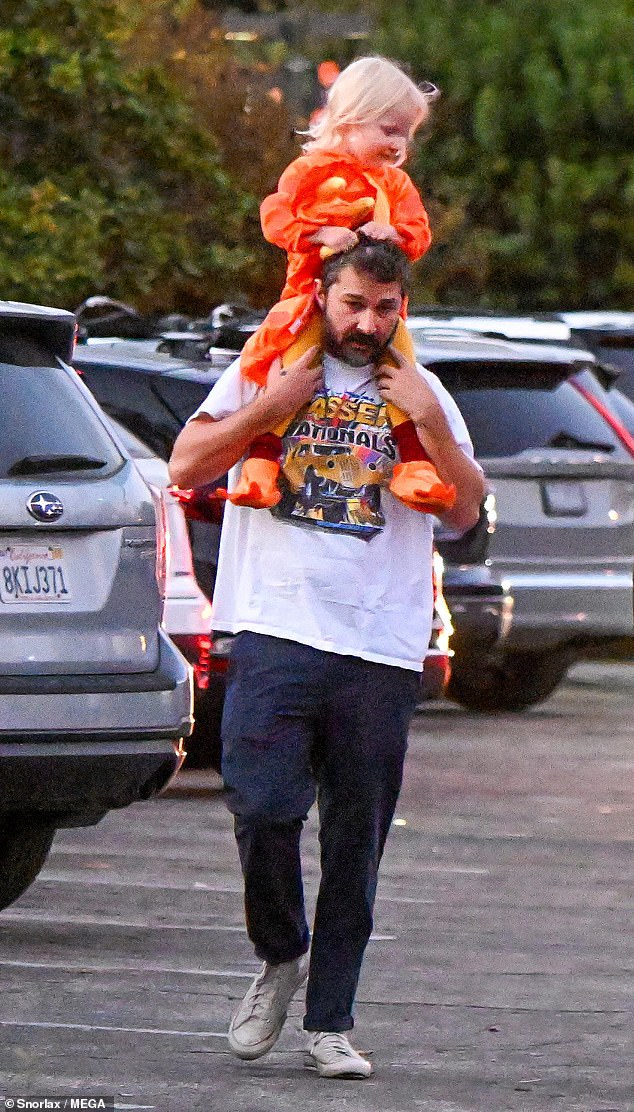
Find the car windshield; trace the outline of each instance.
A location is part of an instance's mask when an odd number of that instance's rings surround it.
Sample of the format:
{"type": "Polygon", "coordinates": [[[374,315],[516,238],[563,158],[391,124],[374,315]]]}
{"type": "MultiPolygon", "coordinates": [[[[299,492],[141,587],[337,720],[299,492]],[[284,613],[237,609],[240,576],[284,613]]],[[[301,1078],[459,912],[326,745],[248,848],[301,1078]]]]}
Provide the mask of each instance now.
{"type": "Polygon", "coordinates": [[[2,434],[0,438],[0,477],[64,472],[75,477],[104,475],[124,462],[114,442],[62,367],[41,366],[29,367],[0,363],[0,396],[2,400],[2,434]]]}
{"type": "Polygon", "coordinates": [[[585,398],[567,381],[569,367],[536,363],[513,363],[476,361],[426,363],[430,370],[435,372],[455,399],[464,417],[474,444],[476,456],[484,458],[511,457],[529,449],[553,447],[572,450],[577,449],[600,450],[622,458],[624,451],[617,437],[608,424],[585,398]]]}

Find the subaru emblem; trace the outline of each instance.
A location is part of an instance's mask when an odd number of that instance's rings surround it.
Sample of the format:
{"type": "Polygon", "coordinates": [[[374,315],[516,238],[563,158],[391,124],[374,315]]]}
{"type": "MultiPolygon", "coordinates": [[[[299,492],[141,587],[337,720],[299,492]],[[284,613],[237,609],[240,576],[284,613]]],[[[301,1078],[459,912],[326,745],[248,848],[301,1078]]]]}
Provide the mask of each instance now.
{"type": "Polygon", "coordinates": [[[62,503],[58,497],[45,491],[37,491],[30,496],[26,503],[26,507],[29,513],[38,521],[49,522],[58,519],[64,512],[62,503]]]}

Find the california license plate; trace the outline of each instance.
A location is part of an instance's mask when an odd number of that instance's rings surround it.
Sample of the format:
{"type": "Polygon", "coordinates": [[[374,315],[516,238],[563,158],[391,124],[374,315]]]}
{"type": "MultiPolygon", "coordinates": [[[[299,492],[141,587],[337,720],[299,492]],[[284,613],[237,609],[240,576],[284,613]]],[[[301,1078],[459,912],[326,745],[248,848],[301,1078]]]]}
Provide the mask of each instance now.
{"type": "Polygon", "coordinates": [[[71,597],[68,571],[65,562],[63,548],[52,545],[37,545],[0,543],[0,602],[8,604],[67,602],[71,597]]]}

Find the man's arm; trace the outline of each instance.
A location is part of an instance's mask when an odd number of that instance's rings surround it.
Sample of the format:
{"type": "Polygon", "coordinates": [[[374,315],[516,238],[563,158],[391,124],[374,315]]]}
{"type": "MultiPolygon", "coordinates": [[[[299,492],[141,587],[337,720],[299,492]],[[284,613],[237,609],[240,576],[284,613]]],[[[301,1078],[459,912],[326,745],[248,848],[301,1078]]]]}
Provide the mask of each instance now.
{"type": "Polygon", "coordinates": [[[255,436],[274,430],[286,418],[290,417],[312,398],[322,382],[322,368],[309,366],[319,350],[313,346],[297,361],[283,369],[278,359],[271,367],[266,388],[240,410],[218,420],[204,413],[187,424],[176,440],[169,464],[170,479],[181,488],[198,486],[211,482],[223,475],[240,459],[255,436]]]}
{"type": "Polygon", "coordinates": [[[415,425],[420,442],[434,464],[442,481],[455,484],[457,494],[454,506],[440,518],[447,527],[458,532],[465,532],[478,522],[480,504],[487,490],[482,470],[463,450],[455,439],[444,411],[434,391],[414,367],[392,346],[389,350],[399,366],[380,365],[375,374],[380,395],[409,415],[415,425]]]}

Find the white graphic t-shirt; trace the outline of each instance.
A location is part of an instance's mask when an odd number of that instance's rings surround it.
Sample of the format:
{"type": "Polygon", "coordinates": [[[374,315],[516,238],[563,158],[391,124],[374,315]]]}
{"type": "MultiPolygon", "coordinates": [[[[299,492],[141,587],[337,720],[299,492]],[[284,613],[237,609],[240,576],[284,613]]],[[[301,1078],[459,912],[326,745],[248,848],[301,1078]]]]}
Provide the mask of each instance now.
{"type": "MultiPolygon", "coordinates": [[[[387,489],[397,454],[387,418],[386,405],[376,390],[371,367],[355,368],[325,355],[323,388],[291,422],[283,441],[282,500],[273,510],[257,510],[226,504],[213,606],[213,628],[228,632],[251,631],[297,641],[319,649],[420,671],[430,640],[433,602],[431,574],[432,518],[405,506],[387,489]]],[[[258,387],[241,378],[238,361],[223,374],[191,420],[203,413],[219,419],[239,409],[254,397],[258,387]]],[[[419,368],[441,403],[457,442],[471,458],[473,451],[468,432],[455,403],[434,374],[419,368]]],[[[229,490],[236,484],[240,463],[230,473],[229,490]]]]}

